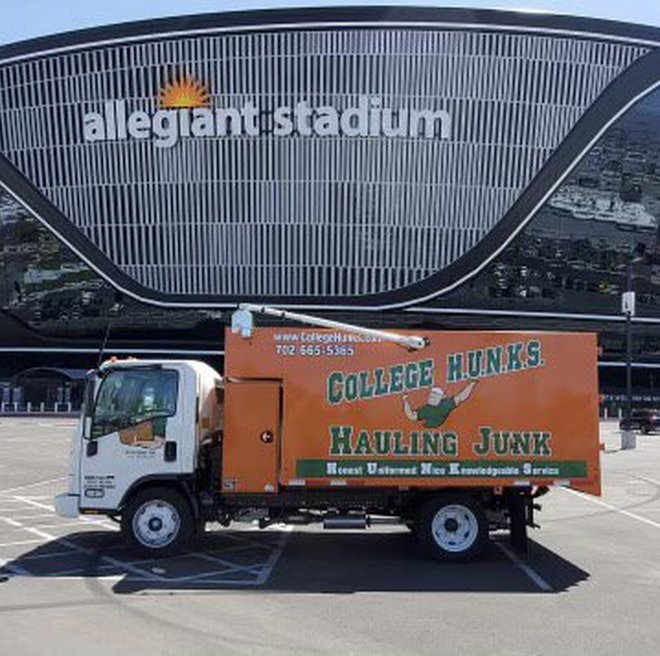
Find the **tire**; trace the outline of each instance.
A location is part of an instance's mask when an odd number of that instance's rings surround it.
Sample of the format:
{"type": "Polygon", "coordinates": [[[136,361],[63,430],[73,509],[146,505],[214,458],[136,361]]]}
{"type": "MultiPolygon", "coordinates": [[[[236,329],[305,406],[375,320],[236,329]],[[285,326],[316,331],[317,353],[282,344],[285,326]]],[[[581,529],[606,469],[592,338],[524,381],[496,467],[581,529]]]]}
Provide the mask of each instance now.
{"type": "Polygon", "coordinates": [[[648,435],[650,432],[650,428],[647,426],[645,425],[641,427],[641,433],[644,435],[648,435]]]}
{"type": "Polygon", "coordinates": [[[423,549],[430,558],[442,561],[461,562],[470,560],[481,554],[488,542],[488,522],[482,507],[472,496],[461,494],[447,494],[433,497],[422,503],[417,514],[415,532],[423,549]]]}
{"type": "Polygon", "coordinates": [[[132,551],[142,556],[155,558],[171,556],[183,550],[191,541],[195,534],[195,521],[191,507],[187,499],[177,491],[164,487],[152,487],[138,492],[128,504],[122,516],[121,523],[122,534],[132,551]]]}

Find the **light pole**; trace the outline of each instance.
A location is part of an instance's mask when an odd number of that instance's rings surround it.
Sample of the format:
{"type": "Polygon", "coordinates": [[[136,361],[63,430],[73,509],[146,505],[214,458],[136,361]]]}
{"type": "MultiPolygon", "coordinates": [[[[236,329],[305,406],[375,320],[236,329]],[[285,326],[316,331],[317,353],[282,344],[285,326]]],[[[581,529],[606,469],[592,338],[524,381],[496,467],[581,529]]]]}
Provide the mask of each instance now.
{"type": "Polygon", "coordinates": [[[622,449],[635,448],[636,444],[634,433],[630,428],[630,422],[632,414],[632,319],[636,313],[636,297],[633,287],[633,265],[643,259],[642,255],[643,251],[638,244],[636,249],[631,253],[628,259],[626,277],[627,281],[626,290],[622,295],[622,312],[626,318],[626,397],[625,418],[628,429],[623,432],[622,437],[622,449]]]}
{"type": "Polygon", "coordinates": [[[636,302],[635,293],[632,288],[633,278],[633,258],[631,256],[628,262],[627,269],[627,282],[626,291],[622,303],[622,310],[626,317],[626,403],[625,418],[629,424],[632,413],[632,318],[635,314],[636,307],[636,302]]]}

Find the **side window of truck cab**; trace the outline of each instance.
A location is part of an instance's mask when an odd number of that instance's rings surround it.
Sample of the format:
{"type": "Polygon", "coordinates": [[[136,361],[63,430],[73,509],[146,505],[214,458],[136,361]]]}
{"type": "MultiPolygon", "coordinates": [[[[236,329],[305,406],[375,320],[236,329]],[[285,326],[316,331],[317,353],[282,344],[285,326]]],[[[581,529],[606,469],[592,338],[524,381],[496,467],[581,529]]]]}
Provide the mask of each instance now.
{"type": "Polygon", "coordinates": [[[98,393],[93,415],[91,437],[94,439],[148,422],[157,423],[175,415],[177,408],[178,372],[168,369],[137,369],[113,370],[104,379],[98,393]]]}

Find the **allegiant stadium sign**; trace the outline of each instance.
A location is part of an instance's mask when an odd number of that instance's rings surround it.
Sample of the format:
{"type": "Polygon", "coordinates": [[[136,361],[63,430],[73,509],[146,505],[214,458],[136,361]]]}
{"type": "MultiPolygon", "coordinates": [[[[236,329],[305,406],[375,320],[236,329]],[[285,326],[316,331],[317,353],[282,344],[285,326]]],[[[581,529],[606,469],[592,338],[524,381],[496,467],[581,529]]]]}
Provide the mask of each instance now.
{"type": "Polygon", "coordinates": [[[413,137],[450,139],[452,124],[450,115],[445,110],[393,108],[383,106],[380,97],[363,95],[357,97],[354,105],[341,109],[328,105],[314,105],[305,99],[290,105],[282,105],[265,112],[250,100],[239,107],[211,108],[207,88],[191,78],[183,78],[167,85],[160,93],[158,110],[151,112],[139,110],[128,112],[126,100],[105,101],[102,112],[86,112],[83,118],[83,136],[86,143],[132,139],[153,141],[158,147],[172,147],[182,138],[249,137],[271,134],[277,137],[285,137],[295,134],[303,136],[394,137],[413,137]]]}

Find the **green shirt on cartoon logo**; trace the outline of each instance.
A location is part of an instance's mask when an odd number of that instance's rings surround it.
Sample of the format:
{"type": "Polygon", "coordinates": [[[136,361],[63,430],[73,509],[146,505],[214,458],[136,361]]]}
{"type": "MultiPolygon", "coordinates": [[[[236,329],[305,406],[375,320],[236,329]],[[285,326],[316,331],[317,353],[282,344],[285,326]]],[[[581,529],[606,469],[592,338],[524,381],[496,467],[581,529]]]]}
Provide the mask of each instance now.
{"type": "Polygon", "coordinates": [[[427,404],[421,407],[416,410],[417,419],[424,422],[423,424],[425,428],[435,428],[441,426],[446,420],[451,412],[457,407],[453,397],[444,398],[436,405],[431,405],[427,404]]]}
{"type": "Polygon", "coordinates": [[[404,413],[410,421],[422,421],[425,428],[437,428],[443,425],[453,410],[463,403],[468,400],[478,382],[477,380],[473,380],[463,389],[453,396],[447,397],[442,389],[435,387],[430,390],[427,403],[414,410],[411,405],[407,393],[402,396],[404,413]]]}

